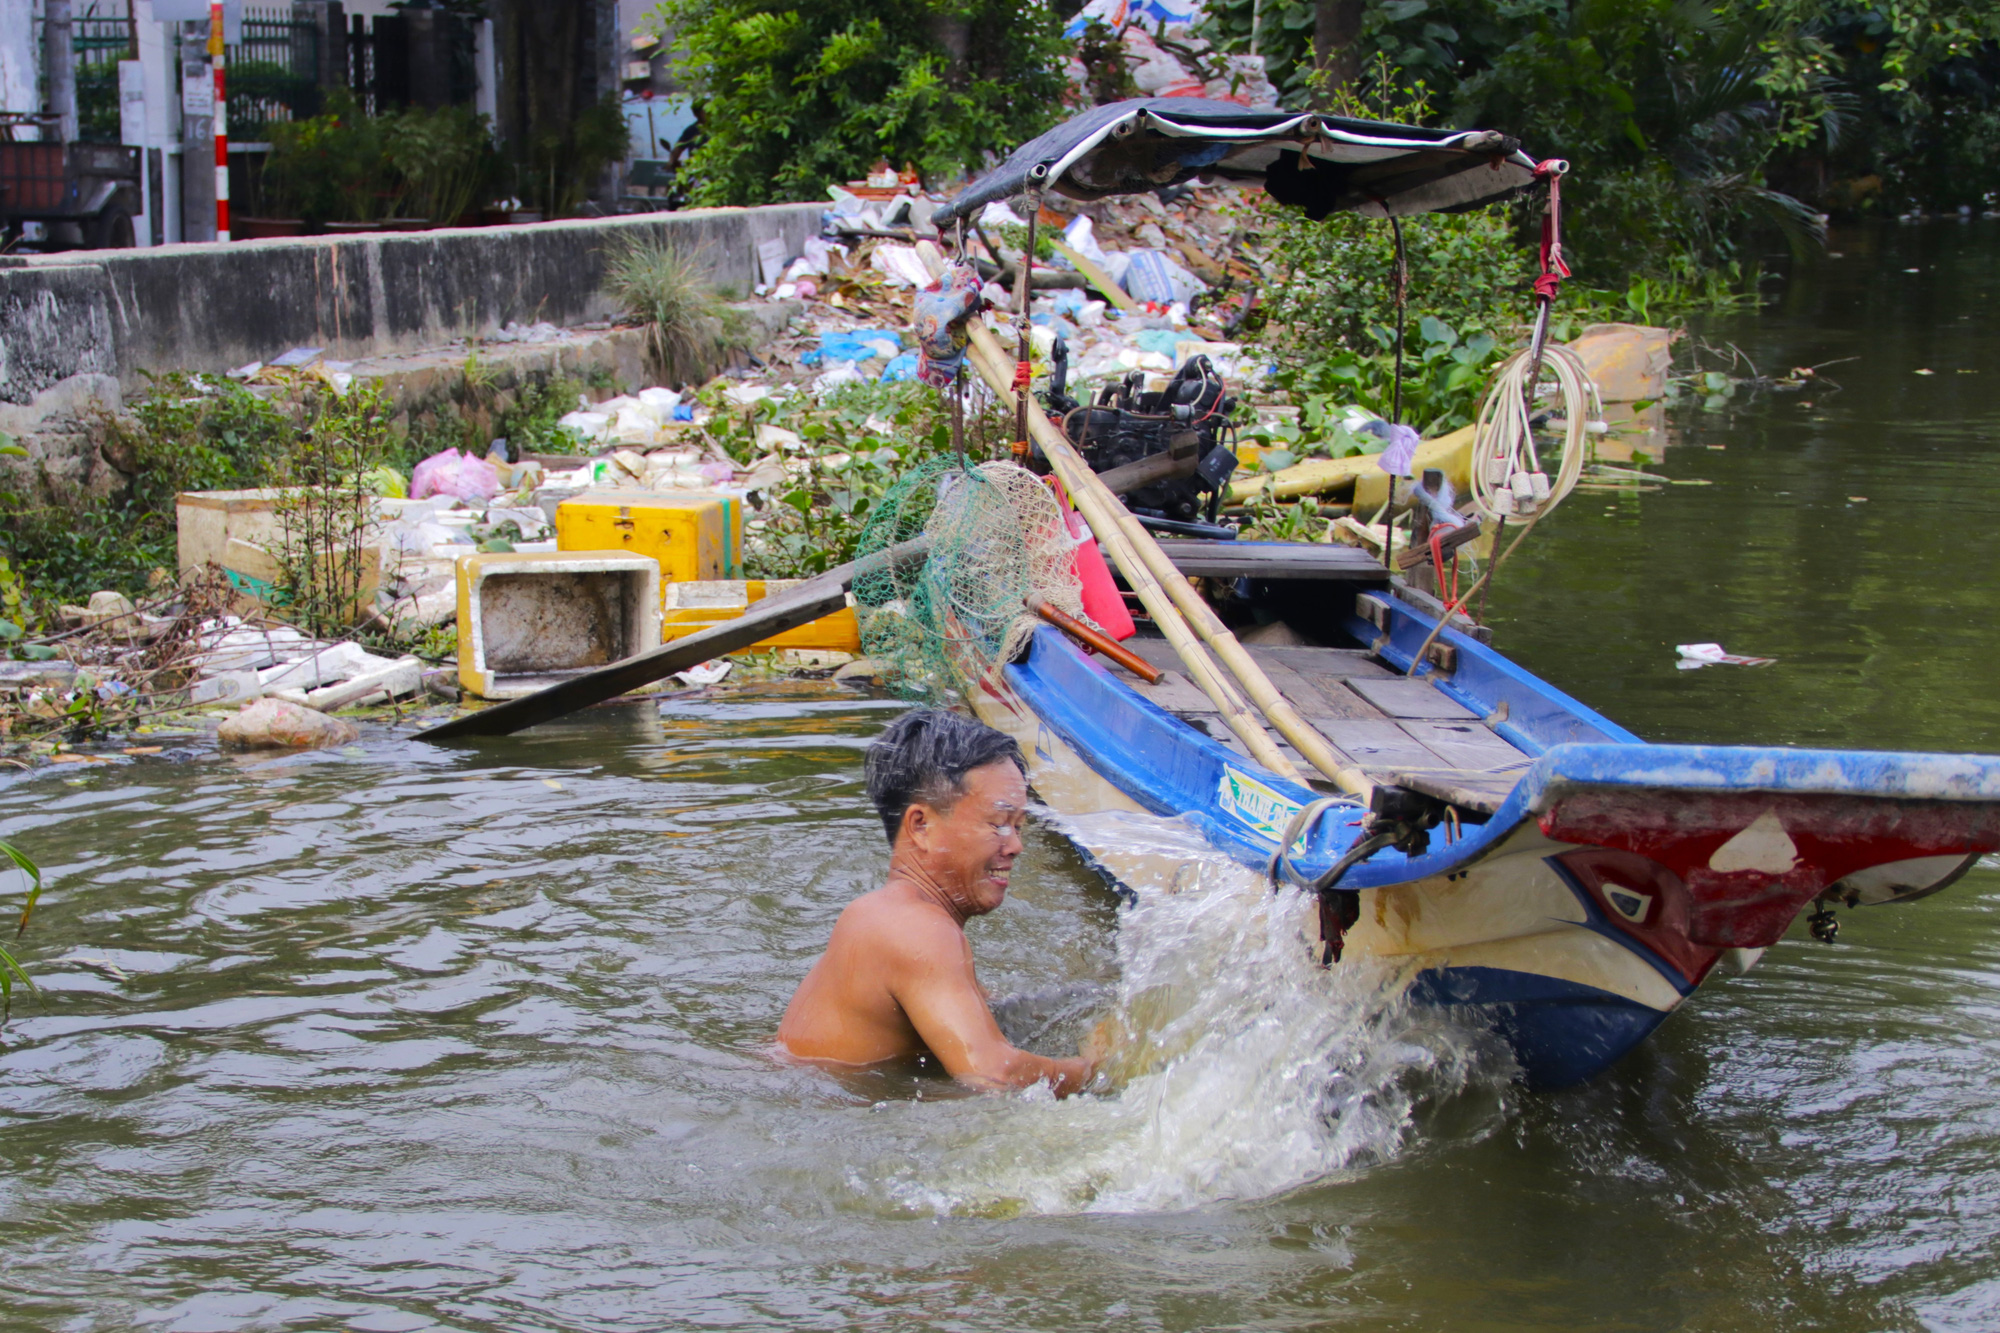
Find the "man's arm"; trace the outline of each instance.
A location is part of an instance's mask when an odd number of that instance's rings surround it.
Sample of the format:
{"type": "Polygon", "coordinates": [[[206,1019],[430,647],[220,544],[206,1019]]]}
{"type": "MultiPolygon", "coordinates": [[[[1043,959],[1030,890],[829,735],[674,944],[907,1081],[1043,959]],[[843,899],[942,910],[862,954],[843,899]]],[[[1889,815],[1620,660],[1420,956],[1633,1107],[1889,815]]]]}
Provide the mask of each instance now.
{"type": "Polygon", "coordinates": [[[922,1040],[955,1079],[988,1090],[1023,1088],[1038,1082],[1049,1082],[1058,1096],[1068,1096],[1085,1088],[1093,1074],[1092,1063],[1084,1058],[1048,1058],[1025,1052],[1011,1045],[1000,1030],[975,976],[969,947],[959,929],[943,921],[907,936],[889,989],[922,1040]]]}

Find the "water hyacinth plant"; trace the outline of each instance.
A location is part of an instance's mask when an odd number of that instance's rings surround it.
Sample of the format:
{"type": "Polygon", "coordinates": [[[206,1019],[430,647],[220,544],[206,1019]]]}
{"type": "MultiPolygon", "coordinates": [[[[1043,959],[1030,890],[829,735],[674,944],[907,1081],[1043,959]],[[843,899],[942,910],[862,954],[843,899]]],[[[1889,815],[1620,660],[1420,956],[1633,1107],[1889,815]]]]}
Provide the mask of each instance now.
{"type": "MultiPolygon", "coordinates": [[[[25,853],[7,841],[0,839],[0,857],[27,876],[31,886],[15,933],[17,938],[25,931],[43,887],[42,873],[36,863],[25,853]]],[[[11,1014],[13,987],[17,978],[34,993],[39,994],[38,988],[10,951],[0,946],[0,1021],[11,1014]]]]}

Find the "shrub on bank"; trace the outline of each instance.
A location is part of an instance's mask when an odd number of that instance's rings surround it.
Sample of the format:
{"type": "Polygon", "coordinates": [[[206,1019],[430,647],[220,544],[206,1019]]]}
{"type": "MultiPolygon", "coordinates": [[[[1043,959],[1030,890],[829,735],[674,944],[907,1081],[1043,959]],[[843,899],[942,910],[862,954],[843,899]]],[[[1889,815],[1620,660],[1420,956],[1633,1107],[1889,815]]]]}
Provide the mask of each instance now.
{"type": "Polygon", "coordinates": [[[702,109],[705,140],[688,163],[695,203],[758,204],[790,199],[823,199],[825,185],[860,178],[879,160],[914,167],[928,182],[954,178],[979,167],[986,156],[1023,142],[1060,117],[1065,82],[1059,65],[1064,49],[1054,8],[1008,0],[979,0],[948,6],[913,0],[825,0],[809,5],[767,0],[665,0],[654,13],[680,46],[679,72],[702,109]]]}

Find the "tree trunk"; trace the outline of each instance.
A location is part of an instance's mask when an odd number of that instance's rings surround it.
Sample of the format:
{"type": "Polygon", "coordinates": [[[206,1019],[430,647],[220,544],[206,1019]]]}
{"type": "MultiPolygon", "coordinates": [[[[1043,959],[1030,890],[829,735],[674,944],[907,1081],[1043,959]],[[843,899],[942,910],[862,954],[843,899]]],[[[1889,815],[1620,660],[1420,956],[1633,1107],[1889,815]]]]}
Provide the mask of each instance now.
{"type": "Polygon", "coordinates": [[[1324,72],[1326,93],[1330,95],[1355,80],[1361,72],[1361,56],[1358,43],[1365,8],[1365,0],[1317,0],[1315,7],[1314,48],[1315,67],[1324,72]]]}
{"type": "Polygon", "coordinates": [[[970,69],[969,58],[971,48],[972,26],[970,19],[962,15],[934,13],[928,17],[929,35],[942,51],[946,59],[945,80],[947,87],[956,92],[964,92],[970,83],[970,69]]]}

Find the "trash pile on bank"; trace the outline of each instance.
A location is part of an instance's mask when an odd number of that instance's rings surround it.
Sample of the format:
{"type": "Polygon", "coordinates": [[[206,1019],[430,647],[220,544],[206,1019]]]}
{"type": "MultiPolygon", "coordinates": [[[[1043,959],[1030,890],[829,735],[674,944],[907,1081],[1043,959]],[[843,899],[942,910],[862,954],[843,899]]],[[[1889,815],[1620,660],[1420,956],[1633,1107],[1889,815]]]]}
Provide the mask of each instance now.
{"type": "MultiPolygon", "coordinates": [[[[1065,346],[1072,382],[1120,378],[1132,372],[1169,374],[1196,351],[1207,353],[1224,375],[1252,379],[1265,373],[1269,363],[1235,337],[1264,276],[1240,191],[1222,185],[1173,190],[1171,205],[1151,195],[1081,204],[1051,196],[1038,219],[1038,251],[1054,241],[1054,254],[1036,261],[1030,310],[1037,361],[1046,361],[1059,337],[1065,346]]],[[[759,295],[802,303],[803,313],[789,334],[758,352],[759,364],[744,378],[738,394],[796,384],[822,394],[846,383],[914,378],[917,354],[908,327],[911,296],[930,281],[916,245],[936,235],[928,216],[942,201],[905,189],[882,201],[865,198],[836,186],[819,236],[783,266],[769,265],[759,295]]],[[[965,248],[984,278],[989,323],[1010,330],[1017,308],[1019,262],[1026,243],[1027,220],[1005,203],[992,203],[966,229],[965,248]]]]}
{"type": "MultiPolygon", "coordinates": [[[[785,332],[704,385],[654,385],[598,402],[581,401],[557,423],[576,455],[521,454],[498,440],[486,452],[447,450],[421,460],[408,478],[389,476],[369,505],[362,553],[376,575],[359,610],[357,631],[377,642],[412,643],[461,619],[460,565],[468,555],[552,556],[560,551],[556,518],[564,502],[598,496],[716,498],[742,518],[730,541],[753,545],[776,500],[829,465],[828,450],[771,420],[760,404],[819,403],[849,385],[914,379],[918,359],[910,312],[914,292],[930,280],[916,248],[940,199],[891,174],[885,183],[833,189],[820,234],[789,255],[767,248],[758,296],[798,311],[785,332]],[[737,457],[721,447],[725,427],[736,432],[737,457]]],[[[457,697],[462,674],[449,664],[310,636],[283,622],[272,492],[181,497],[181,583],[135,605],[102,593],[40,648],[55,661],[6,663],[0,674],[0,734],[45,739],[110,731],[182,709],[242,710],[223,739],[240,746],[340,743],[346,733],[311,720],[358,708],[439,703],[457,697]]],[[[1267,370],[1262,358],[1231,335],[1254,301],[1262,270],[1235,190],[1199,186],[1153,197],[1081,205],[1051,200],[1037,227],[1059,242],[1054,258],[1036,263],[1031,315],[1038,374],[1062,343],[1071,384],[1168,375],[1191,355],[1207,354],[1225,376],[1253,383],[1267,370]]],[[[1026,219],[996,203],[969,226],[965,246],[987,276],[985,317],[1010,345],[1026,219]]],[[[278,389],[294,367],[237,369],[236,378],[278,389]]],[[[505,331],[514,340],[549,335],[546,325],[505,331]]],[[[820,650],[811,660],[836,667],[851,654],[820,650]]],[[[733,547],[722,573],[740,577],[741,548],[733,547]]],[[[690,685],[718,678],[714,670],[686,677],[690,685]]],[[[894,427],[871,419],[869,428],[887,438],[894,427]]]]}
{"type": "MultiPolygon", "coordinates": [[[[349,734],[329,715],[358,708],[441,705],[490,682],[447,628],[467,624],[463,574],[469,557],[557,558],[577,544],[558,535],[559,510],[574,500],[635,512],[683,503],[724,513],[726,554],[676,589],[670,572],[658,586],[665,633],[688,632],[764,593],[743,567],[784,504],[822,506],[829,479],[860,457],[894,471],[897,450],[873,458],[801,422],[848,387],[915,380],[919,361],[911,303],[930,280],[918,243],[941,240],[976,263],[987,321],[1010,350],[1015,346],[1019,273],[1030,230],[1022,201],[989,204],[947,239],[930,222],[942,199],[889,169],[830,191],[820,231],[791,255],[776,241],[760,252],[757,298],[785,306],[784,328],[705,383],[651,385],[598,402],[583,398],[556,425],[572,453],[523,453],[496,439],[485,453],[449,449],[419,461],[410,476],[387,475],[368,508],[362,546],[369,577],[347,638],[314,638],[285,623],[270,514],[276,492],[181,496],[181,578],[137,603],[103,592],[32,649],[40,660],[0,662],[0,739],[101,733],[190,708],[242,710],[225,739],[242,747],[338,744],[349,734]]],[[[1088,204],[1050,196],[1034,221],[1038,242],[1029,313],[1035,379],[1063,364],[1070,397],[1089,402],[1097,386],[1129,381],[1154,389],[1193,357],[1205,357],[1261,422],[1282,433],[1299,412],[1268,387],[1269,356],[1238,333],[1271,280],[1252,201],[1232,186],[1201,183],[1088,204]]],[[[1624,355],[1638,383],[1664,373],[1665,333],[1627,328],[1619,347],[1592,358],[1615,376],[1624,355]]],[[[860,648],[836,636],[817,639],[811,662],[835,669],[860,648]]],[[[1139,9],[1094,0],[1084,16],[1123,22],[1139,9]]],[[[539,324],[503,330],[501,339],[542,340],[561,331],[539,324]]],[[[871,446],[894,439],[897,427],[870,414],[865,434],[871,446]]],[[[234,373],[275,387],[291,369],[258,366],[234,373]]],[[[1146,61],[1147,29],[1128,21],[1121,40],[1146,61]]],[[[1241,445],[1238,481],[1260,469],[1256,447],[1241,445]]],[[[684,676],[687,686],[720,679],[716,666],[684,676]]],[[[1328,517],[1311,540],[1341,537],[1328,517]]],[[[969,403],[991,400],[974,379],[969,403]]]]}

